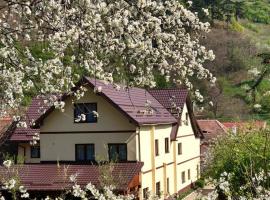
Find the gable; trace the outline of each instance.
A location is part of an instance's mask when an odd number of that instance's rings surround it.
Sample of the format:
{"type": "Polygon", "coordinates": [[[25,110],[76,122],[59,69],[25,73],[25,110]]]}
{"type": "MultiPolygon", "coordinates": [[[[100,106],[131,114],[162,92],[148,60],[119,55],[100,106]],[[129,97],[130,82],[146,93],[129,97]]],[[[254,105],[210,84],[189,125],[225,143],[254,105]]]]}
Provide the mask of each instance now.
{"type": "Polygon", "coordinates": [[[97,111],[99,115],[96,123],[74,123],[74,105],[71,100],[75,97],[70,96],[66,98],[65,102],[64,113],[57,109],[54,109],[44,120],[40,129],[42,134],[42,132],[68,132],[99,131],[112,131],[135,130],[135,125],[131,123],[131,121],[125,116],[120,111],[98,94],[94,93],[93,88],[87,87],[87,91],[84,96],[80,99],[75,101],[75,103],[97,103],[97,111]]]}
{"type": "Polygon", "coordinates": [[[171,136],[171,140],[175,140],[179,132],[180,127],[182,131],[187,132],[191,132],[196,136],[194,137],[203,138],[203,135],[201,130],[195,118],[195,116],[193,112],[193,108],[191,100],[188,94],[188,90],[186,89],[180,89],[177,88],[173,89],[157,89],[149,90],[149,93],[155,97],[177,120],[178,123],[173,125],[172,127],[171,136]],[[186,119],[185,118],[186,113],[188,114],[189,122],[189,126],[184,128],[184,130],[182,130],[182,121],[186,119]],[[177,107],[181,108],[180,109],[179,115],[175,110],[176,106],[177,107]]]}
{"type": "MultiPolygon", "coordinates": [[[[87,77],[83,77],[72,91],[76,91],[80,86],[87,86],[93,90],[96,88],[102,88],[98,95],[102,96],[105,100],[111,104],[126,116],[131,121],[136,125],[163,124],[172,124],[177,122],[173,115],[164,107],[160,104],[158,100],[156,99],[149,93],[144,89],[134,87],[130,88],[126,88],[123,84],[118,90],[113,84],[106,83],[103,81],[98,80],[87,77]],[[150,102],[150,113],[148,108],[146,106],[146,102],[150,102]]],[[[35,122],[34,128],[39,128],[45,118],[55,109],[54,106],[49,107],[35,122]]],[[[60,97],[59,100],[63,101],[72,96],[72,92],[68,93],[70,94],[65,94],[60,97]]]]}

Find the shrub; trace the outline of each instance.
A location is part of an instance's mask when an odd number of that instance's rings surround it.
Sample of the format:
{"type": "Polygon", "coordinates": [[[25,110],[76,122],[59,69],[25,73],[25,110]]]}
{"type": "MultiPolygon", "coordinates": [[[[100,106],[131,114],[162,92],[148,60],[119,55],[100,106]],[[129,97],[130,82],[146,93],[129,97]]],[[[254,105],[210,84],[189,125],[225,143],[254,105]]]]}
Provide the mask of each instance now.
{"type": "Polygon", "coordinates": [[[244,30],[243,26],[239,23],[233,18],[230,25],[229,26],[230,29],[237,32],[243,32],[244,30]]]}
{"type": "Polygon", "coordinates": [[[211,147],[210,154],[205,174],[206,175],[213,178],[215,182],[217,193],[221,193],[226,196],[231,196],[237,199],[241,196],[250,199],[258,198],[268,192],[270,188],[270,172],[269,168],[270,158],[270,148],[269,144],[270,130],[254,130],[250,127],[247,127],[242,130],[238,131],[237,135],[230,134],[217,140],[213,147],[211,147]]]}
{"type": "Polygon", "coordinates": [[[194,185],[196,189],[199,188],[203,188],[205,185],[205,180],[203,179],[198,179],[194,184],[194,185]]]}

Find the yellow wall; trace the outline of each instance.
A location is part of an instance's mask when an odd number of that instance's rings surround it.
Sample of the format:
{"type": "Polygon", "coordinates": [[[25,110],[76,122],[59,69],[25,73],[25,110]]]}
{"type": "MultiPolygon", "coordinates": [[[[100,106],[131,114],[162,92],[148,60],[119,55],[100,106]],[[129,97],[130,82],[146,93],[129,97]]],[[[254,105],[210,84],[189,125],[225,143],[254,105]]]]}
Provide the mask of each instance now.
{"type": "Polygon", "coordinates": [[[31,158],[31,147],[29,143],[20,143],[18,146],[18,157],[19,159],[23,159],[25,163],[38,163],[40,162],[40,158],[31,158]]]}
{"type": "Polygon", "coordinates": [[[74,123],[74,118],[73,116],[74,110],[71,97],[65,101],[65,111],[54,110],[44,121],[41,127],[40,142],[42,151],[41,152],[41,161],[53,161],[57,160],[62,161],[75,161],[75,144],[82,144],[95,143],[95,150],[96,158],[103,160],[108,158],[108,148],[107,150],[108,143],[127,143],[128,151],[128,160],[136,160],[137,153],[136,152],[136,127],[120,111],[115,108],[102,97],[94,93],[90,88],[81,99],[74,103],[97,103],[97,112],[99,113],[99,117],[96,123],[74,123]],[[107,133],[102,133],[103,131],[107,131],[107,133]],[[109,133],[109,131],[114,131],[113,133],[109,133]],[[128,131],[130,132],[123,132],[128,131]]]}
{"type": "MultiPolygon", "coordinates": [[[[177,141],[170,141],[170,153],[165,153],[165,138],[170,136],[172,125],[156,125],[154,128],[154,138],[151,138],[151,126],[145,126],[140,128],[141,157],[141,161],[145,163],[143,168],[141,177],[142,181],[142,188],[140,197],[142,200],[142,193],[143,189],[148,187],[152,194],[155,194],[155,186],[156,182],[160,182],[161,190],[162,194],[165,194],[161,197],[165,199],[166,193],[166,186],[167,178],[169,178],[169,192],[171,195],[179,191],[193,182],[197,181],[197,165],[200,164],[200,138],[195,138],[193,130],[189,118],[188,120],[189,122],[187,126],[184,122],[179,128],[177,135],[177,141]],[[158,139],[159,143],[159,156],[152,155],[153,150],[151,148],[151,139],[158,139]],[[182,171],[185,171],[186,178],[186,182],[182,185],[181,175],[182,171]],[[182,143],[182,155],[178,155],[178,151],[177,147],[180,142],[182,143]],[[188,180],[188,168],[190,171],[191,178],[192,179],[188,180]],[[154,166],[151,162],[151,158],[154,158],[154,166]],[[176,154],[175,161],[174,158],[174,150],[176,154]]],[[[182,119],[185,120],[187,109],[185,104],[182,114],[182,119]]]]}
{"type": "Polygon", "coordinates": [[[200,158],[196,158],[196,159],[189,161],[180,165],[177,165],[177,178],[178,176],[177,185],[178,191],[196,181],[197,179],[197,165],[200,165],[200,158]],[[182,183],[182,175],[181,175],[184,170],[185,172],[185,178],[186,182],[184,183],[182,183]],[[192,179],[188,180],[188,169],[190,169],[191,173],[191,178],[192,179]]]}
{"type": "Polygon", "coordinates": [[[99,114],[98,123],[74,123],[74,108],[71,97],[66,100],[65,109],[64,113],[59,110],[55,110],[45,119],[43,124],[41,127],[41,132],[62,132],[69,131],[67,132],[74,131],[106,131],[129,130],[134,130],[137,128],[131,123],[130,123],[126,116],[121,113],[109,103],[102,97],[96,94],[92,90],[88,90],[82,98],[74,103],[97,103],[97,111],[99,114]]]}
{"type": "Polygon", "coordinates": [[[64,161],[75,161],[75,144],[82,144],[95,143],[95,153],[98,160],[108,160],[108,143],[127,143],[128,155],[128,160],[136,160],[136,132],[133,133],[87,133],[57,134],[41,134],[40,138],[41,150],[41,161],[57,161],[55,160],[64,161]]]}

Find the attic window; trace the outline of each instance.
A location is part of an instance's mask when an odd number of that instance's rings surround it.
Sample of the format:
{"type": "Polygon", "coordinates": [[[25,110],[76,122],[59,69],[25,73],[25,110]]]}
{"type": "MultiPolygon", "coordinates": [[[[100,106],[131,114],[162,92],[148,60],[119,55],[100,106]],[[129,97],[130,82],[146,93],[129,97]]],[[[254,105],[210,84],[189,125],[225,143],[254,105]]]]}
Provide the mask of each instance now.
{"type": "Polygon", "coordinates": [[[97,121],[97,115],[96,117],[97,109],[97,103],[76,103],[78,104],[74,104],[74,123],[96,123],[97,121]]]}

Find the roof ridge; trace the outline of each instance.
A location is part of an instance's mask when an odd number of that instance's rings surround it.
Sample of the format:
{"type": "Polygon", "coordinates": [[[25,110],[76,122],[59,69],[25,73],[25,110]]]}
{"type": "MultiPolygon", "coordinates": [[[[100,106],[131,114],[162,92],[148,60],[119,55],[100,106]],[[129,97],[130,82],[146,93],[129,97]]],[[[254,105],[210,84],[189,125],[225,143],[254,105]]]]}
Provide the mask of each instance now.
{"type": "Polygon", "coordinates": [[[218,125],[226,132],[227,132],[226,128],[220,121],[216,119],[217,120],[215,120],[218,125]]]}
{"type": "Polygon", "coordinates": [[[154,88],[152,89],[147,89],[148,91],[161,90],[184,90],[188,92],[190,91],[186,88],[154,88]]]}

